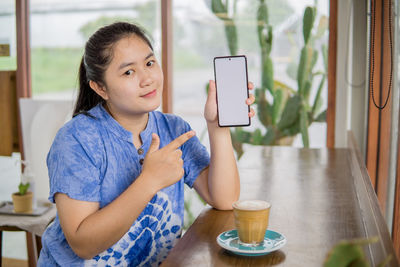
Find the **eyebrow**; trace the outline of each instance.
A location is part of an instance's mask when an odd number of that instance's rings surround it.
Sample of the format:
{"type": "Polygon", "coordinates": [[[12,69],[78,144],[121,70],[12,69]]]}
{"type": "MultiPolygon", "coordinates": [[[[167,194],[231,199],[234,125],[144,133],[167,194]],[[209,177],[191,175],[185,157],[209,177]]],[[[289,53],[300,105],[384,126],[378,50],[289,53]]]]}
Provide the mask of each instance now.
{"type": "MultiPolygon", "coordinates": [[[[128,66],[134,65],[138,64],[135,62],[125,62],[121,64],[120,65],[118,69],[119,69],[119,70],[124,68],[128,66]]],[[[148,54],[144,59],[144,61],[154,56],[154,53],[152,52],[148,54]]]]}

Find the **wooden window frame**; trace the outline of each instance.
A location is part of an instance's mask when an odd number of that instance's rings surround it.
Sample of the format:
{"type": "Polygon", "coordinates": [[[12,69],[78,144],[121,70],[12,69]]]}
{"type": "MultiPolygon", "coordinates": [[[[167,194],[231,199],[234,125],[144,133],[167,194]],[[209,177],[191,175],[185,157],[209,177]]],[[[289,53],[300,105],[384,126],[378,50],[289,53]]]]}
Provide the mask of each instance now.
{"type": "MultiPolygon", "coordinates": [[[[393,32],[395,20],[394,11],[390,7],[393,3],[387,0],[378,0],[370,2],[370,30],[370,42],[369,53],[370,57],[369,62],[369,88],[367,132],[366,163],[371,182],[376,192],[381,211],[384,216],[386,212],[388,203],[387,202],[388,195],[390,159],[391,151],[392,111],[393,82],[391,72],[394,74],[394,67],[391,62],[393,56],[395,52],[394,43],[394,34],[393,32]],[[390,32],[389,28],[390,10],[391,10],[392,26],[390,32]],[[387,98],[387,103],[384,109],[377,108],[375,103],[382,108],[385,103],[387,98]],[[373,17],[375,13],[375,25],[374,30],[372,27],[374,22],[373,17]],[[393,43],[390,48],[390,37],[393,43]],[[375,41],[372,47],[372,41],[375,41]]],[[[398,136],[397,145],[397,164],[393,214],[392,225],[392,240],[398,259],[400,256],[400,168],[400,139],[398,136]]]]}
{"type": "Polygon", "coordinates": [[[22,129],[21,125],[19,103],[18,99],[21,98],[32,97],[31,78],[31,69],[30,36],[30,15],[29,4],[30,0],[16,0],[16,25],[17,47],[17,60],[16,81],[17,115],[18,113],[17,122],[18,128],[19,150],[21,154],[21,158],[24,159],[24,155],[22,135],[22,129]]]}
{"type": "Polygon", "coordinates": [[[161,9],[162,49],[162,68],[164,76],[164,81],[162,103],[162,111],[165,113],[173,113],[173,31],[172,8],[172,0],[161,0],[161,9]]]}
{"type": "Polygon", "coordinates": [[[330,0],[329,21],[329,29],[328,68],[328,102],[326,119],[327,125],[327,135],[326,144],[327,148],[335,148],[335,127],[336,99],[336,76],[337,54],[337,30],[338,20],[337,22],[338,14],[338,0],[330,0]]]}

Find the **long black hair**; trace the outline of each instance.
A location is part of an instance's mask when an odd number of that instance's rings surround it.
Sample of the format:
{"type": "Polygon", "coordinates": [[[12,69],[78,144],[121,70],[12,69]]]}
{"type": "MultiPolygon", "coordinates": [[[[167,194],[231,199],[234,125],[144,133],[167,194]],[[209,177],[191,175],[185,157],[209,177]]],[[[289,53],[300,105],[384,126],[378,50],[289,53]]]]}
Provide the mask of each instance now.
{"type": "Polygon", "coordinates": [[[104,99],[95,92],[89,85],[89,81],[93,81],[101,85],[105,85],[104,78],[104,74],[112,59],[114,44],[123,38],[133,34],[140,38],[147,43],[152,51],[153,49],[151,43],[144,30],[137,25],[125,22],[117,22],[110,25],[102,27],[93,34],[86,43],[84,52],[79,69],[79,92],[73,115],[73,117],[81,113],[85,114],[93,107],[100,103],[104,103],[104,99]]]}

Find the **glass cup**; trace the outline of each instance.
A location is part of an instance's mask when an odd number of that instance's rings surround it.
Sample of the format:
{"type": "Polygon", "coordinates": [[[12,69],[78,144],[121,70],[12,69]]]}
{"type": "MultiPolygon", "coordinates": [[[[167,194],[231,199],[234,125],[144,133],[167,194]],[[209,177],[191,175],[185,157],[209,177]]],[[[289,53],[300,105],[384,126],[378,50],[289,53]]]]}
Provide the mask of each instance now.
{"type": "Polygon", "coordinates": [[[246,246],[258,246],[263,243],[265,234],[267,229],[269,220],[269,216],[271,205],[270,203],[262,200],[239,200],[233,204],[233,209],[235,221],[235,225],[238,233],[239,239],[239,244],[246,246]]]}

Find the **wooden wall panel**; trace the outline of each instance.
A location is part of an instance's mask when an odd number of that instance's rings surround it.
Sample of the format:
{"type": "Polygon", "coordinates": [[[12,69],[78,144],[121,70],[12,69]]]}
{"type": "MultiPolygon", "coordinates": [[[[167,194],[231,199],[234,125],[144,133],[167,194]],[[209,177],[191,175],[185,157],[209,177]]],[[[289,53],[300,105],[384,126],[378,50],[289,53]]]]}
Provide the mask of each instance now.
{"type": "Polygon", "coordinates": [[[390,72],[392,71],[391,58],[391,49],[389,40],[389,5],[392,1],[379,0],[371,1],[372,5],[370,44],[370,79],[369,88],[368,129],[366,161],[367,168],[373,185],[377,194],[382,213],[385,214],[388,182],[388,174],[390,158],[390,147],[391,115],[391,96],[390,92],[391,78],[390,72]],[[375,26],[374,23],[374,14],[375,16],[375,26]]]}
{"type": "Polygon", "coordinates": [[[367,139],[366,163],[373,187],[376,189],[377,162],[378,160],[378,146],[379,134],[378,130],[379,114],[379,110],[374,105],[372,95],[379,105],[380,93],[380,76],[381,44],[381,32],[379,27],[381,19],[381,10],[380,5],[374,6],[374,1],[371,1],[370,33],[369,62],[369,91],[368,114],[367,139]],[[375,20],[373,18],[373,14],[375,14],[375,20]],[[376,22],[374,27],[374,20],[376,22]]]}
{"type": "Polygon", "coordinates": [[[15,71],[0,71],[0,138],[0,156],[11,156],[12,152],[19,150],[18,143],[19,145],[17,122],[16,79],[16,75],[15,71]]]}

